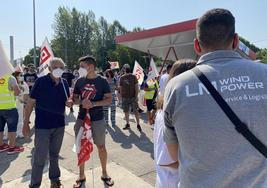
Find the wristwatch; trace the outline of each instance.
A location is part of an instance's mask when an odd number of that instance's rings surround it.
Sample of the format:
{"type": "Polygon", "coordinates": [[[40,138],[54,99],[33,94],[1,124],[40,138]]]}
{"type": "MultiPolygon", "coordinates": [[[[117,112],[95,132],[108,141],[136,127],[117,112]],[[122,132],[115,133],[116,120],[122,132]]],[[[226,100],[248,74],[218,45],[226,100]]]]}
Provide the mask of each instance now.
{"type": "Polygon", "coordinates": [[[96,102],[92,102],[93,107],[96,107],[96,102]]]}

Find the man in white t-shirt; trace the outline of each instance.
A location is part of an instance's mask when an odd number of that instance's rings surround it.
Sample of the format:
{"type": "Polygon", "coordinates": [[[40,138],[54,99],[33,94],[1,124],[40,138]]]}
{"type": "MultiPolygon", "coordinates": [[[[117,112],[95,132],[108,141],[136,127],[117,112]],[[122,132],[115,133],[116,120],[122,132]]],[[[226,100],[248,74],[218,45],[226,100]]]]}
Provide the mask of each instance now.
{"type": "Polygon", "coordinates": [[[166,69],[167,72],[161,76],[159,84],[160,86],[160,91],[159,89],[160,93],[159,91],[160,96],[163,96],[164,94],[165,88],[169,77],[169,73],[172,67],[172,66],[173,65],[169,64],[166,69]]]}

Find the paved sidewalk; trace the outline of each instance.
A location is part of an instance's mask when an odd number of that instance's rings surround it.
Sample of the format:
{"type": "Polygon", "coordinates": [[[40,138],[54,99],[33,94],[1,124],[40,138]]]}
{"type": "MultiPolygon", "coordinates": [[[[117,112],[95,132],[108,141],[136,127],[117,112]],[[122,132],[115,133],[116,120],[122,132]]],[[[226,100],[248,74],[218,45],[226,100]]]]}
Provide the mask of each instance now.
{"type": "MultiPolygon", "coordinates": [[[[107,127],[106,143],[108,152],[108,172],[115,182],[114,188],[147,188],[154,187],[155,181],[155,172],[153,158],[153,148],[152,137],[153,133],[150,127],[141,120],[141,125],[143,129],[142,133],[138,132],[136,128],[136,124],[132,115],[130,119],[131,125],[131,130],[121,130],[125,123],[123,114],[120,108],[117,108],[117,113],[116,115],[117,127],[107,127]]],[[[0,153],[0,188],[26,188],[29,182],[31,170],[34,134],[33,134],[30,140],[19,139],[18,142],[25,147],[25,151],[22,153],[10,156],[5,153],[0,153]]],[[[61,178],[66,188],[71,188],[77,177],[78,172],[76,155],[72,151],[74,140],[74,135],[73,128],[76,118],[78,109],[76,107],[74,114],[67,112],[66,119],[66,126],[64,139],[60,154],[60,165],[62,174],[61,178]]],[[[103,183],[100,179],[101,170],[96,147],[94,147],[94,151],[91,160],[86,164],[87,188],[101,188],[105,187],[103,183]],[[94,187],[92,184],[92,169],[94,173],[94,187]]],[[[44,178],[42,184],[42,188],[49,188],[49,181],[47,177],[47,166],[44,172],[44,178]]],[[[31,120],[34,123],[34,113],[31,120]]],[[[145,114],[142,115],[144,118],[145,114]]]]}
{"type": "MultiPolygon", "coordinates": [[[[110,174],[114,179],[115,183],[113,187],[116,188],[148,188],[152,188],[153,186],[146,182],[141,178],[138,177],[123,167],[119,165],[112,162],[108,164],[108,168],[111,169],[110,174]]],[[[87,179],[86,185],[83,187],[90,188],[96,188],[105,187],[104,183],[100,180],[101,172],[101,168],[99,167],[92,170],[90,170],[86,171],[87,179]]],[[[75,182],[76,174],[73,173],[69,171],[62,167],[61,168],[62,178],[62,182],[65,188],[72,188],[72,184],[75,182]]],[[[30,179],[30,175],[27,175],[27,176],[14,180],[3,185],[3,188],[15,188],[15,187],[19,188],[24,187],[26,188],[28,186],[30,179]]],[[[43,182],[41,188],[48,188],[50,185],[50,181],[48,177],[48,172],[45,172],[44,175],[43,182]]]]}

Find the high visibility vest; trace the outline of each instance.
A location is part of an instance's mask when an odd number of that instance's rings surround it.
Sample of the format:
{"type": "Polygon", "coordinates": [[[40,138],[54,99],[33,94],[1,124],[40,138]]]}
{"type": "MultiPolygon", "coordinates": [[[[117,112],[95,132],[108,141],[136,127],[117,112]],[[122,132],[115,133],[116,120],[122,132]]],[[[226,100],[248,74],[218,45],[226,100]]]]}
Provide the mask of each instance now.
{"type": "Polygon", "coordinates": [[[150,91],[145,91],[145,95],[144,98],[147,99],[153,99],[157,88],[156,85],[158,83],[152,82],[149,81],[147,84],[148,84],[148,89],[154,89],[150,91]]]}
{"type": "Polygon", "coordinates": [[[5,76],[1,78],[0,79],[0,110],[11,109],[16,108],[16,100],[13,91],[10,91],[8,85],[9,87],[8,81],[9,83],[10,75],[6,76],[5,76]]]}

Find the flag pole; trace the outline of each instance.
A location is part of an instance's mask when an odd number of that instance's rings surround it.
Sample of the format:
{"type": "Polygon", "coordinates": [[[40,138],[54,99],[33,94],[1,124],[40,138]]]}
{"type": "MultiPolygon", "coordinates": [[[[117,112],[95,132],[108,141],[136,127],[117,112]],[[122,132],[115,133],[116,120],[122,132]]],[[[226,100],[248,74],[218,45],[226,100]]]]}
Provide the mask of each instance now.
{"type": "Polygon", "coordinates": [[[36,30],[35,15],[35,0],[33,0],[33,25],[34,39],[34,51],[33,49],[34,53],[34,64],[37,69],[38,65],[37,67],[36,54],[36,30]]]}

